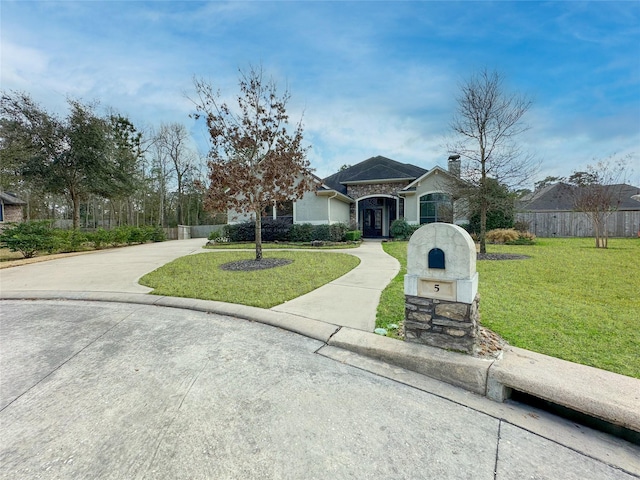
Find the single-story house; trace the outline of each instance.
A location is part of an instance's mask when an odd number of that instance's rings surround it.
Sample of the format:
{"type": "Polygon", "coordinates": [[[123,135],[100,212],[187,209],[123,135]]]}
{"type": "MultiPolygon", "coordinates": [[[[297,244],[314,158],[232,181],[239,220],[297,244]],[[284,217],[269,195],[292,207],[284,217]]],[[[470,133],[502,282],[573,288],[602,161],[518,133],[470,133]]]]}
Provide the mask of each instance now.
{"type": "MultiPolygon", "coordinates": [[[[447,186],[458,179],[460,174],[459,158],[450,157],[447,171],[438,166],[428,170],[418,166],[399,162],[382,156],[376,156],[344,169],[323,179],[318,178],[316,190],[305,194],[303,198],[288,205],[276,205],[267,215],[274,218],[288,217],[294,223],[326,224],[343,223],[359,228],[365,238],[389,237],[391,223],[398,218],[405,218],[409,224],[420,224],[443,221],[463,223],[467,220],[457,217],[447,186]]],[[[240,216],[230,211],[230,224],[248,220],[248,216],[240,216]]]]}
{"type": "MultiPolygon", "coordinates": [[[[516,220],[528,223],[530,231],[539,237],[588,237],[593,236],[593,227],[587,214],[575,210],[574,204],[575,192],[575,187],[561,182],[548,185],[520,199],[516,216],[516,220]]],[[[618,184],[608,186],[614,194],[617,206],[607,219],[607,225],[608,235],[612,237],[634,237],[640,233],[640,203],[633,198],[640,193],[640,188],[626,184],[618,184]]]]}
{"type": "Polygon", "coordinates": [[[12,193],[6,192],[0,192],[0,223],[13,222],[21,222],[23,219],[23,210],[22,206],[27,204],[26,202],[20,199],[12,193]]]}

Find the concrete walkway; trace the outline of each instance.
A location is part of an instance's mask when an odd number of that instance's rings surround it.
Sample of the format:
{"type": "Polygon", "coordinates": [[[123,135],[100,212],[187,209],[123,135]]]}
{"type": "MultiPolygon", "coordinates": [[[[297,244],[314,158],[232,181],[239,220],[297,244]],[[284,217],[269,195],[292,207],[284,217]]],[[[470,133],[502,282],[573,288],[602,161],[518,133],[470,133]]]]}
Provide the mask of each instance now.
{"type": "Polygon", "coordinates": [[[371,332],[375,329],[376,312],[381,293],[395,276],[399,273],[400,266],[397,260],[384,252],[380,242],[372,241],[365,241],[359,248],[350,250],[336,250],[336,252],[351,254],[356,256],[362,261],[356,268],[339,278],[307,294],[272,308],[273,311],[292,314],[333,324],[371,332]]]}

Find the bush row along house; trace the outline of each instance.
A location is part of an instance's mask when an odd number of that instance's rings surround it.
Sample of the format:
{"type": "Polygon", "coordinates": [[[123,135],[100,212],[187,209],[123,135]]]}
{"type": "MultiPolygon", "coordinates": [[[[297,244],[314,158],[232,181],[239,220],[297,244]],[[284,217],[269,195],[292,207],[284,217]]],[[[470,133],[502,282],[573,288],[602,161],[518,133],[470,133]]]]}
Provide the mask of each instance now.
{"type": "MultiPolygon", "coordinates": [[[[442,221],[460,223],[467,223],[466,218],[459,216],[448,192],[448,185],[460,177],[459,159],[450,159],[447,170],[437,166],[429,170],[414,165],[403,163],[381,156],[376,156],[340,171],[324,179],[317,179],[316,191],[306,193],[302,199],[283,205],[275,205],[272,210],[262,214],[275,219],[285,219],[295,223],[325,224],[344,223],[360,229],[366,238],[389,238],[391,222],[402,217],[410,224],[414,225],[442,221]]],[[[250,220],[252,216],[230,211],[228,217],[231,224],[250,220]]]]}

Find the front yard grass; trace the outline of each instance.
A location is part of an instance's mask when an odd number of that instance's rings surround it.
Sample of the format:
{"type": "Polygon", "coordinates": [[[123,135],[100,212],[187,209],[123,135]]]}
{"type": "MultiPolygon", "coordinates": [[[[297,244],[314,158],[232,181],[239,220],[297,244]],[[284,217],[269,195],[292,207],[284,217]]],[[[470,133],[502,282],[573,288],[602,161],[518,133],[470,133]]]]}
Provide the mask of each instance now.
{"type": "MultiPolygon", "coordinates": [[[[512,345],[552,356],[634,377],[640,378],[640,239],[609,239],[609,249],[595,249],[591,238],[574,239],[539,239],[534,246],[487,245],[488,253],[511,253],[528,255],[532,258],[524,260],[478,260],[481,323],[499,334],[512,345]]],[[[390,323],[401,323],[404,318],[404,299],[403,276],[406,272],[406,256],[407,242],[384,243],[384,249],[400,261],[403,269],[383,293],[377,315],[377,325],[384,328],[390,323]]]]}
{"type": "Polygon", "coordinates": [[[357,266],[360,261],[357,257],[340,253],[320,252],[264,251],[263,258],[280,258],[294,260],[291,264],[270,269],[251,271],[226,271],[219,268],[222,264],[255,258],[255,251],[237,252],[226,252],[201,253],[180,258],[142,277],[139,283],[154,289],[153,294],[221,301],[265,308],[270,308],[307,293],[345,274],[357,266]]]}

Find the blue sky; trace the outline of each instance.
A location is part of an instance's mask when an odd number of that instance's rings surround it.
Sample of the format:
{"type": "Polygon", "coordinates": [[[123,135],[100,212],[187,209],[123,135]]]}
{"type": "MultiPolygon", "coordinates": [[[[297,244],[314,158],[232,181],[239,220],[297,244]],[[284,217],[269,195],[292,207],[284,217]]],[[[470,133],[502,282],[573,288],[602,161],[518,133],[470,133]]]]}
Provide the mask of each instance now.
{"type": "Polygon", "coordinates": [[[189,118],[194,75],[209,80],[231,100],[237,91],[237,69],[259,64],[292,94],[289,110],[294,121],[304,115],[305,139],[312,147],[309,156],[318,176],[325,177],[342,166],[380,155],[429,168],[447,163],[446,140],[460,82],[483,67],[503,72],[509,89],[530,95],[535,102],[526,119],[531,129],[521,137],[521,143],[542,161],[538,180],[548,175],[566,176],[596,159],[632,154],[635,172],[629,180],[640,186],[640,2],[327,2],[291,1],[215,2],[21,1],[1,0],[0,82],[2,89],[25,91],[51,111],[65,113],[65,96],[98,101],[129,116],[140,127],[159,126],[161,122],[182,122],[192,131],[197,145],[204,149],[203,130],[189,118]]]}

